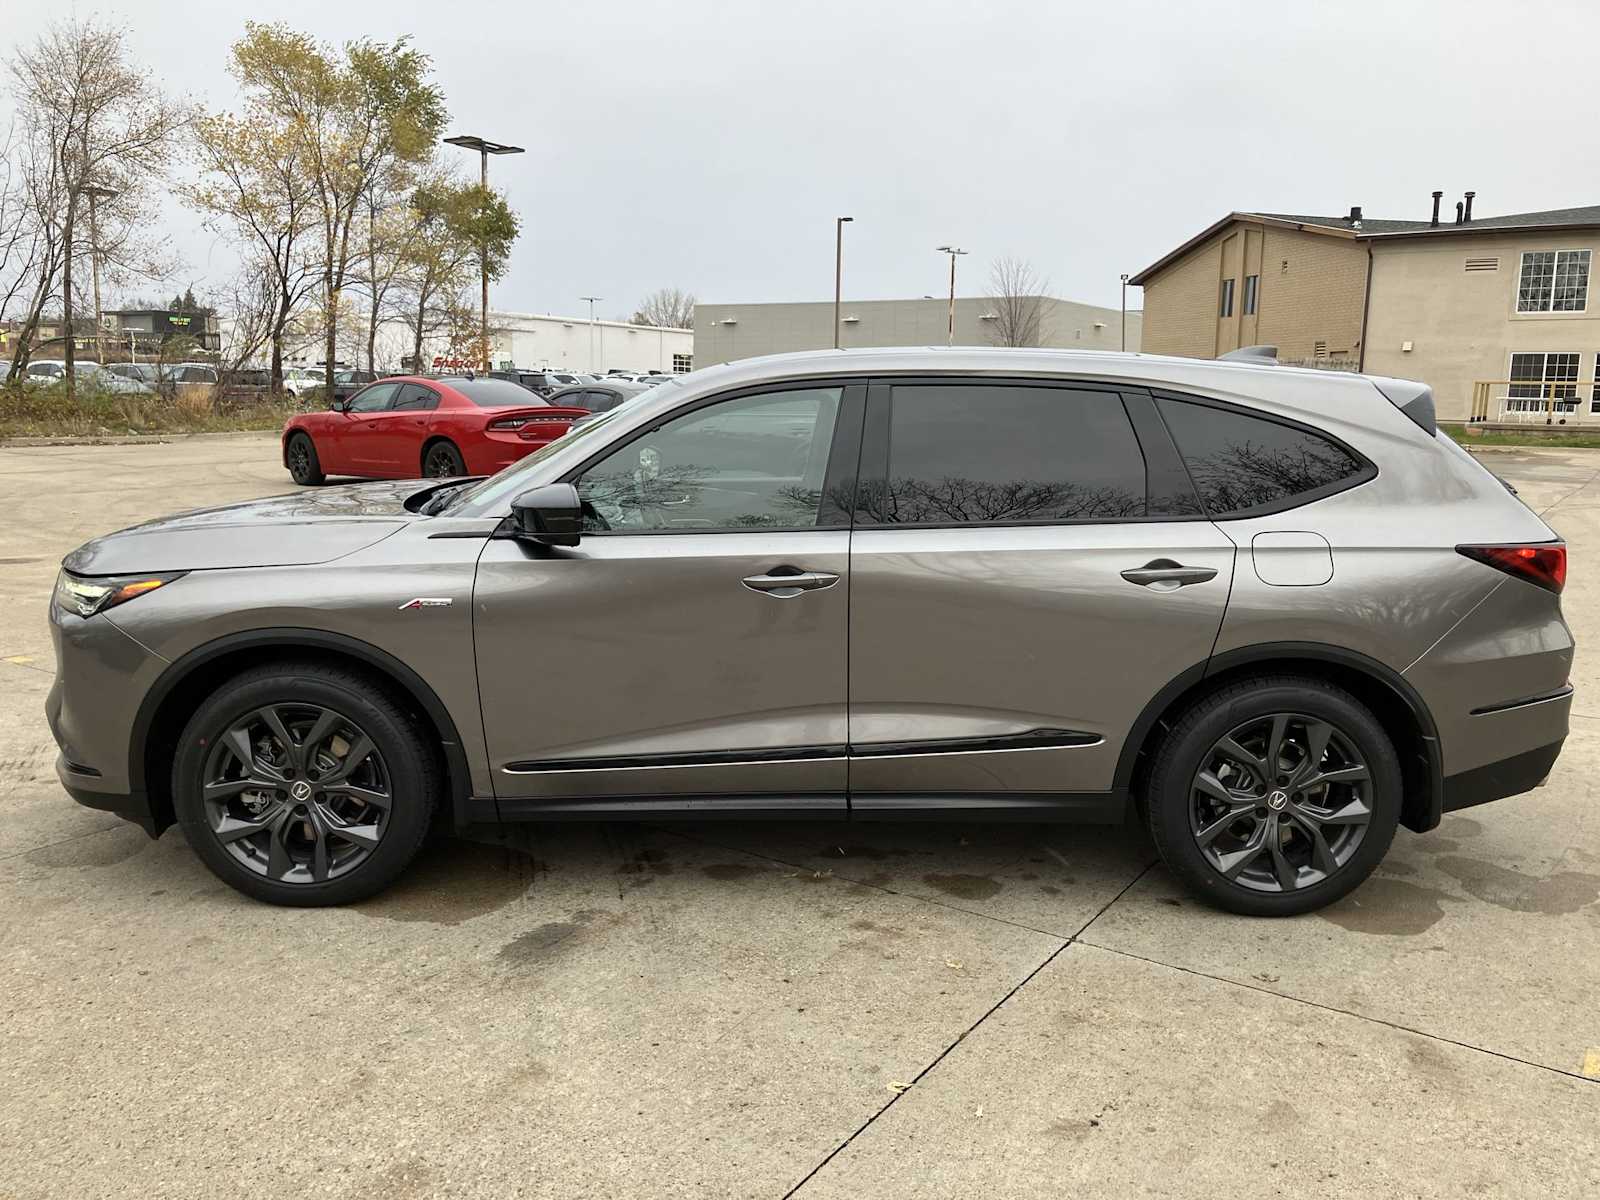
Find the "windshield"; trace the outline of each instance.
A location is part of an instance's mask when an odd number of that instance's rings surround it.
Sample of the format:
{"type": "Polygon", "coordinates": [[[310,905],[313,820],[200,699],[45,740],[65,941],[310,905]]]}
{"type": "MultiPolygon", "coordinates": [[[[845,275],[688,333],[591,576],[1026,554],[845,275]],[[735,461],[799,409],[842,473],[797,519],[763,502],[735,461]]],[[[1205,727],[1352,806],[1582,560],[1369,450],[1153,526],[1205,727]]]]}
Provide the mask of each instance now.
{"type": "Polygon", "coordinates": [[[538,463],[571,445],[575,440],[591,438],[614,422],[617,416],[646,395],[654,396],[662,394],[654,388],[627,399],[610,411],[596,415],[559,438],[485,480],[453,495],[441,511],[455,511],[470,505],[486,516],[503,509],[509,511],[511,501],[527,489],[526,477],[538,463]]]}

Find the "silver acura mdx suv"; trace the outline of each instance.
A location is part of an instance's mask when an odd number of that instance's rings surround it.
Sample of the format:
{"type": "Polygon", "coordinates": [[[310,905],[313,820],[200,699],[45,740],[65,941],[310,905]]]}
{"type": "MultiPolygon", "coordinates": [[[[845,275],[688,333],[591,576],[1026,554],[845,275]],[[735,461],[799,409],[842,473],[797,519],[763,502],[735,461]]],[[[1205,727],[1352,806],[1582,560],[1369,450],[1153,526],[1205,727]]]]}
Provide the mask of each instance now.
{"type": "Polygon", "coordinates": [[[66,558],[51,608],[58,667],[47,705],[68,793],[159,833],[175,821],[210,869],[249,895],[281,904],[336,904],[375,893],[403,872],[437,818],[469,836],[548,819],[775,816],[1120,821],[1137,812],[1172,871],[1211,904],[1253,915],[1302,913],[1344,895],[1374,871],[1399,825],[1424,833],[1447,811],[1533,789],[1549,772],[1567,732],[1573,643],[1560,611],[1565,544],[1518,498],[1435,428],[1432,394],[1416,383],[1255,363],[1040,351],[887,349],[779,356],[713,367],[663,385],[486,480],[391,482],[317,489],[158,520],[89,542],[66,558]]]}

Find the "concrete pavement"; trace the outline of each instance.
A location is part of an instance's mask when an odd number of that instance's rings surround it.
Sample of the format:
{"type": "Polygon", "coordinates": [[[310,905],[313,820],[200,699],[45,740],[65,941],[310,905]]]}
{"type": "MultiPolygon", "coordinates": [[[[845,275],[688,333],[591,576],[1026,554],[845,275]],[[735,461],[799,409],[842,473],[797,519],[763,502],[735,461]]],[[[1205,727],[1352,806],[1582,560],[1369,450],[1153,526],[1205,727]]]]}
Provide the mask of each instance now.
{"type": "Polygon", "coordinates": [[[155,445],[0,450],[0,604],[0,1144],[0,1196],[1032,1196],[1076,1191],[1104,1195],[1595,1195],[1600,1174],[1600,1005],[1600,838],[1591,776],[1600,763],[1600,660],[1582,649],[1600,638],[1600,453],[1549,449],[1485,456],[1570,542],[1573,566],[1564,605],[1580,642],[1574,734],[1545,789],[1449,818],[1434,835],[1400,834],[1379,875],[1334,909],[1284,922],[1214,914],[1183,897],[1138,831],[1064,827],[800,824],[540,828],[527,856],[446,841],[386,896],[345,910],[289,911],[254,904],[212,879],[173,830],[159,840],[71,803],[56,785],[42,707],[52,668],[43,608],[60,555],[92,535],[162,512],[290,490],[270,436],[155,445]]]}

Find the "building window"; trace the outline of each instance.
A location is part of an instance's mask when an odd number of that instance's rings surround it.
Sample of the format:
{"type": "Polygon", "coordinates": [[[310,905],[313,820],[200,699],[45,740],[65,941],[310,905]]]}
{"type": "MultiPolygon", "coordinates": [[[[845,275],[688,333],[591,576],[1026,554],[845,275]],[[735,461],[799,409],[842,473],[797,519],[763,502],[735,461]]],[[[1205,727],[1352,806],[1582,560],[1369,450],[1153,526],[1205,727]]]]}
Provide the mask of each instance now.
{"type": "Polygon", "coordinates": [[[1235,279],[1229,278],[1222,281],[1220,294],[1219,315],[1222,319],[1232,317],[1234,308],[1235,279]]]}
{"type": "Polygon", "coordinates": [[[1591,389],[1591,413],[1600,413],[1600,353],[1596,353],[1595,358],[1595,364],[1594,377],[1591,389]]]}
{"type": "Polygon", "coordinates": [[[1243,315],[1250,316],[1257,313],[1259,285],[1259,275],[1247,275],[1244,281],[1243,306],[1243,315]]]}
{"type": "Polygon", "coordinates": [[[1526,252],[1522,255],[1516,311],[1520,313],[1547,312],[1585,312],[1591,250],[1573,250],[1526,252]]]}
{"type": "Polygon", "coordinates": [[[1512,353],[1506,407],[1508,412],[1544,412],[1548,403],[1557,412],[1569,413],[1577,410],[1577,384],[1580,354],[1574,352],[1512,353]]]}
{"type": "Polygon", "coordinates": [[[674,374],[689,373],[692,369],[692,354],[674,353],[672,357],[672,370],[674,374]]]}

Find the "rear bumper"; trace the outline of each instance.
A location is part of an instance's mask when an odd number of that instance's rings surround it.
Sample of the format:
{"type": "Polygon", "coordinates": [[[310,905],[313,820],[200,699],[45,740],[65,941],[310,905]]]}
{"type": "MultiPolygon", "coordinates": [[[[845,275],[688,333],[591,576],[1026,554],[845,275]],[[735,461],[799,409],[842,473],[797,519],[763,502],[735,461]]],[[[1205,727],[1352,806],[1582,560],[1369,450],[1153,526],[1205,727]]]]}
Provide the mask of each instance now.
{"type": "Polygon", "coordinates": [[[1450,812],[1524,793],[1537,787],[1546,779],[1564,744],[1564,739],[1455,775],[1445,777],[1443,784],[1443,811],[1450,812]]]}

